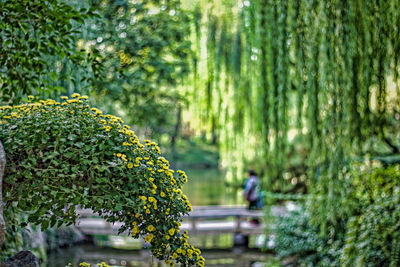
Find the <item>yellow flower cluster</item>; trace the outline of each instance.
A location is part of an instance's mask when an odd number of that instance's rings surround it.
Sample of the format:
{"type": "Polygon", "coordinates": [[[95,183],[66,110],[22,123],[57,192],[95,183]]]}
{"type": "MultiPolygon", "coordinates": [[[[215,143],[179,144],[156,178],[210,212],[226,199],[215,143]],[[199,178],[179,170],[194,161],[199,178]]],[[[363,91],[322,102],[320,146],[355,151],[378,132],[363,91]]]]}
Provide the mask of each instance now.
{"type": "Polygon", "coordinates": [[[155,142],[151,142],[150,140],[145,140],[146,146],[147,146],[153,149],[159,154],[161,154],[160,148],[158,146],[155,142]]]}
{"type": "Polygon", "coordinates": [[[154,237],[154,235],[153,234],[149,234],[145,237],[145,241],[149,243],[151,242],[154,237]]]}
{"type": "Polygon", "coordinates": [[[183,195],[181,196],[182,198],[185,202],[187,206],[187,210],[190,211],[192,211],[192,207],[186,195],[183,195]]]}
{"type": "MultiPolygon", "coordinates": [[[[160,149],[157,144],[145,139],[145,145],[141,144],[134,132],[124,123],[122,119],[111,115],[104,115],[102,111],[96,108],[91,108],[86,104],[88,97],[73,93],[70,99],[65,96],[61,97],[62,101],[58,102],[50,99],[37,101],[32,104],[33,96],[28,97],[28,103],[12,107],[8,106],[0,107],[0,123],[6,123],[10,120],[17,119],[30,113],[50,113],[55,109],[66,116],[80,116],[93,119],[105,136],[113,137],[117,136],[117,140],[122,143],[114,145],[115,149],[110,155],[114,155],[112,161],[113,166],[121,166],[121,171],[134,178],[137,185],[140,189],[140,196],[133,194],[132,199],[135,206],[130,212],[122,210],[121,213],[127,218],[118,218],[129,225],[128,229],[133,237],[143,236],[145,241],[163,250],[157,251],[173,266],[174,262],[185,262],[189,259],[195,265],[204,266],[204,259],[200,256],[201,252],[188,244],[188,237],[186,233],[182,235],[179,230],[180,222],[172,219],[192,209],[188,199],[182,192],[183,183],[187,182],[187,177],[185,173],[179,170],[175,173],[170,167],[169,163],[165,158],[160,156],[160,149]],[[161,217],[163,222],[168,222],[168,231],[159,226],[161,217]]],[[[84,263],[79,266],[91,266],[84,263]]]]}
{"type": "Polygon", "coordinates": [[[133,224],[132,231],[132,237],[137,237],[137,233],[138,235],[139,233],[140,232],[136,222],[135,220],[132,224],[133,224]]]}
{"type": "Polygon", "coordinates": [[[177,174],[178,172],[184,179],[184,183],[187,183],[187,176],[185,172],[181,170],[177,170],[177,174]]]}
{"type": "MultiPolygon", "coordinates": [[[[98,267],[112,267],[112,266],[105,263],[106,262],[102,262],[95,265],[98,267]]],[[[79,266],[90,267],[95,267],[89,263],[83,262],[79,264],[79,266]]]]}

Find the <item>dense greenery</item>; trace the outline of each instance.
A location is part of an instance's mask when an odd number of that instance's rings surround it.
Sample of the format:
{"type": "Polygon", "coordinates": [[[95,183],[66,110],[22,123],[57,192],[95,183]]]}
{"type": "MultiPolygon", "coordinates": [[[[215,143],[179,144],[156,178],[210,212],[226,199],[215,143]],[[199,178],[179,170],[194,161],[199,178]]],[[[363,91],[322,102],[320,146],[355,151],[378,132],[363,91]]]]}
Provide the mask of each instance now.
{"type": "Polygon", "coordinates": [[[343,244],[343,239],[335,241],[335,247],[333,248],[332,244],[328,244],[327,239],[319,237],[319,232],[317,228],[312,226],[310,222],[310,215],[305,210],[303,206],[299,206],[299,210],[292,211],[286,216],[279,217],[277,221],[276,236],[275,240],[276,244],[275,248],[278,256],[284,259],[290,259],[290,263],[295,266],[336,266],[340,257],[340,249],[343,244]]]}
{"type": "MultiPolygon", "coordinates": [[[[400,2],[396,0],[379,1],[249,0],[238,1],[174,0],[148,1],[108,0],[71,0],[31,1],[0,1],[0,82],[2,102],[18,102],[29,93],[58,96],[63,89],[69,95],[76,91],[93,95],[92,101],[105,110],[122,115],[134,124],[139,134],[158,137],[167,132],[172,155],[181,156],[174,146],[183,126],[209,140],[219,148],[221,166],[227,169],[227,183],[240,185],[245,168],[252,167],[261,173],[265,190],[279,193],[307,192],[304,212],[295,213],[278,228],[280,255],[296,256],[299,264],[329,265],[399,265],[398,167],[389,165],[399,163],[400,99],[399,63],[400,59],[400,2]],[[367,165],[374,159],[381,161],[382,165],[367,165]]],[[[4,134],[0,138],[5,143],[11,167],[6,175],[6,199],[16,199],[29,192],[33,195],[6,209],[28,209],[33,203],[38,210],[27,219],[43,226],[76,219],[73,212],[66,214],[67,203],[95,206],[95,193],[103,197],[112,192],[120,192],[122,185],[110,184],[110,170],[116,171],[123,182],[133,179],[122,166],[130,157],[115,157],[124,146],[125,136],[116,129],[101,125],[99,110],[89,110],[81,98],[57,104],[53,101],[3,108],[1,117],[10,123],[1,125],[4,134]],[[40,184],[34,179],[38,174],[52,181],[47,175],[65,175],[59,184],[40,184]],[[72,152],[94,148],[102,162],[117,164],[106,165],[93,162],[90,153],[81,154],[72,152]],[[40,202],[39,191],[54,201],[63,196],[60,206],[40,202]],[[89,132],[98,135],[95,142],[90,139],[74,140],[75,136],[89,132]],[[40,189],[36,193],[14,185],[31,183],[40,189]],[[111,154],[101,154],[101,144],[110,148],[111,154]],[[21,112],[23,108],[37,112],[37,117],[21,112]],[[95,186],[99,183],[112,188],[109,192],[95,186]],[[93,174],[105,180],[84,180],[93,174]],[[37,168],[35,172],[24,169],[23,164],[37,168]],[[111,136],[116,143],[110,145],[105,136],[111,136]],[[61,164],[65,156],[68,162],[64,170],[61,164]],[[50,124],[58,127],[69,131],[54,130],[50,124]],[[92,191],[79,191],[90,186],[94,186],[92,191]],[[41,164],[50,164],[51,168],[41,168],[41,164]],[[74,121],[67,126],[62,120],[74,121]]],[[[118,199],[104,198],[99,204],[113,212],[104,214],[109,221],[117,221],[127,211],[113,201],[140,207],[118,194],[118,199]]],[[[184,199],[177,197],[176,216],[186,211],[184,199]]],[[[150,146],[143,149],[157,163],[156,152],[150,146]]],[[[140,193],[138,187],[129,184],[128,189],[136,196],[140,193]]],[[[151,242],[159,246],[163,237],[155,235],[151,242]]],[[[134,165],[139,151],[130,151],[134,165]]],[[[140,169],[138,174],[152,175],[150,170],[140,169]]],[[[176,182],[181,184],[183,175],[178,173],[176,182]]],[[[109,116],[105,122],[119,123],[109,116]]],[[[167,258],[171,251],[160,249],[167,258]]],[[[192,158],[199,157],[192,150],[192,158]]],[[[160,229],[161,236],[167,229],[160,229]]]]}
{"type": "Polygon", "coordinates": [[[190,26],[188,12],[182,9],[179,1],[108,1],[92,0],[82,1],[72,0],[28,1],[1,1],[0,6],[2,22],[0,26],[2,43],[0,56],[1,70],[1,102],[16,103],[29,94],[58,98],[63,92],[70,96],[74,91],[92,95],[91,101],[109,112],[123,116],[143,135],[158,137],[162,134],[175,135],[174,126],[179,108],[178,104],[184,105],[184,95],[180,90],[184,78],[190,71],[189,65],[190,43],[188,39],[190,26]]]}
{"type": "MultiPolygon", "coordinates": [[[[97,81],[96,89],[89,92],[96,104],[110,112],[123,115],[131,124],[135,125],[135,130],[150,137],[166,133],[170,135],[174,133],[174,125],[178,110],[177,103],[184,104],[183,99],[184,95],[179,90],[185,77],[189,72],[188,57],[190,53],[189,30],[189,20],[188,13],[181,8],[180,1],[175,0],[163,1],[105,1],[95,0],[86,1],[64,0],[69,3],[88,8],[95,8],[99,15],[96,19],[86,20],[81,38],[77,43],[78,47],[90,51],[94,48],[98,50],[102,56],[101,64],[104,68],[103,79],[97,81]]],[[[68,89],[72,92],[79,91],[89,93],[78,85],[68,89]]]]}
{"type": "Polygon", "coordinates": [[[4,106],[0,108],[0,139],[4,144],[7,157],[7,162],[3,184],[5,206],[4,211],[8,226],[6,240],[1,251],[16,249],[15,232],[29,222],[40,225],[43,231],[51,226],[74,223],[77,218],[76,205],[98,212],[108,222],[123,222],[120,232],[128,231],[133,237],[143,236],[147,242],[151,244],[151,250],[156,257],[163,260],[202,266],[204,262],[200,255],[200,251],[187,243],[187,235],[178,232],[182,216],[192,209],[186,196],[182,194],[181,187],[188,180],[184,172],[170,170],[168,161],[161,157],[159,148],[155,143],[148,140],[141,144],[135,134],[120,118],[109,115],[103,115],[101,111],[88,105],[86,96],[74,94],[72,100],[64,96],[62,103],[52,100],[40,101],[13,106],[4,106]],[[27,214],[26,218],[18,218],[16,214],[27,214]]]}
{"type": "MultiPolygon", "coordinates": [[[[222,163],[231,170],[233,179],[240,176],[247,162],[259,161],[272,189],[278,190],[294,176],[287,158],[304,155],[305,161],[313,173],[318,165],[339,171],[341,163],[332,161],[336,159],[368,153],[398,153],[398,142],[393,140],[398,117],[399,90],[398,71],[399,56],[398,1],[391,1],[362,3],[356,0],[347,2],[333,1],[258,1],[241,2],[231,1],[212,2],[198,1],[193,6],[195,15],[193,21],[193,46],[196,57],[194,61],[193,88],[190,92],[193,97],[192,111],[195,115],[192,124],[213,134],[217,134],[222,153],[222,163]],[[372,144],[371,140],[385,148],[379,152],[372,144]]],[[[331,173],[323,176],[333,177],[338,175],[331,173]]]]}
{"type": "Polygon", "coordinates": [[[383,167],[378,161],[368,161],[361,164],[355,163],[349,172],[347,180],[351,180],[353,185],[347,195],[349,198],[347,204],[343,208],[351,211],[348,216],[342,219],[345,223],[340,231],[334,235],[324,236],[319,235],[319,229],[311,224],[311,215],[304,208],[290,213],[290,215],[278,219],[277,230],[276,248],[279,256],[284,258],[292,257],[297,265],[318,266],[398,266],[400,257],[400,251],[398,246],[400,225],[399,199],[400,181],[400,165],[383,167]]]}
{"type": "MultiPolygon", "coordinates": [[[[398,159],[399,150],[400,88],[399,72],[400,52],[400,16],[399,1],[334,1],[298,1],[290,0],[216,1],[212,2],[199,0],[192,4],[195,16],[193,22],[194,73],[191,81],[192,111],[191,124],[200,131],[207,131],[210,140],[217,140],[221,153],[221,164],[228,169],[228,180],[240,180],[246,167],[253,166],[263,174],[265,189],[269,191],[286,192],[301,190],[311,193],[306,204],[310,224],[327,244],[333,244],[350,234],[350,229],[354,229],[353,235],[363,227],[378,228],[383,226],[367,213],[358,213],[353,195],[358,179],[353,169],[359,167],[354,161],[361,159],[371,159],[389,157],[398,159]]],[[[382,245],[382,251],[364,241],[375,242],[378,232],[355,238],[353,250],[364,251],[358,256],[342,254],[343,263],[367,259],[372,263],[380,264],[369,257],[383,257],[389,262],[388,254],[393,252],[382,245]]],[[[397,200],[393,198],[375,207],[368,207],[368,213],[379,214],[391,210],[397,200]]],[[[382,222],[396,227],[388,213],[382,222]]],[[[371,187],[378,192],[382,184],[372,183],[371,187]]],[[[363,185],[368,176],[360,176],[363,185]]]]}
{"type": "Polygon", "coordinates": [[[399,236],[400,224],[400,210],[399,206],[400,200],[400,165],[395,165],[384,168],[377,162],[367,162],[367,164],[355,167],[356,173],[353,174],[355,178],[353,181],[354,189],[353,195],[355,204],[353,215],[349,220],[346,229],[346,240],[340,261],[342,266],[348,266],[352,265],[361,266],[398,266],[400,262],[399,236]]]}
{"type": "Polygon", "coordinates": [[[76,37],[79,32],[79,24],[83,23],[85,19],[95,16],[94,9],[82,9],[78,10],[61,1],[53,0],[44,2],[40,0],[19,0],[17,1],[0,1],[0,98],[1,102],[19,102],[23,96],[34,93],[39,94],[65,90],[61,86],[66,80],[76,84],[87,80],[91,83],[100,76],[101,67],[95,53],[89,54],[79,51],[75,47],[76,37]],[[73,65],[75,69],[80,69],[83,74],[79,77],[62,69],[65,64],[73,65]]]}

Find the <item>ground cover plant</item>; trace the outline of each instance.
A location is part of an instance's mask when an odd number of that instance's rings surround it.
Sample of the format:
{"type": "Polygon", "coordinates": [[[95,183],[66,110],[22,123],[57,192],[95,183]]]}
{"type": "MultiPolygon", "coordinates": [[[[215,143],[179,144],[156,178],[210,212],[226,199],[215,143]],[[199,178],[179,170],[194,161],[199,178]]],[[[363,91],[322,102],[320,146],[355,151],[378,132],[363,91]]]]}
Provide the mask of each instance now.
{"type": "Polygon", "coordinates": [[[192,266],[204,266],[204,261],[199,250],[188,244],[188,235],[179,231],[182,216],[191,210],[191,205],[181,189],[187,178],[184,172],[171,170],[167,160],[161,156],[159,147],[153,142],[147,140],[142,144],[132,130],[120,118],[110,115],[105,115],[98,109],[89,107],[86,96],[73,94],[71,99],[63,97],[61,103],[51,99],[36,101],[31,96],[25,104],[0,107],[0,140],[3,142],[7,160],[3,182],[4,214],[7,225],[6,239],[1,251],[10,251],[17,246],[17,240],[14,240],[15,232],[29,223],[40,225],[43,231],[49,227],[75,223],[78,215],[75,210],[77,204],[84,208],[91,208],[109,222],[123,222],[120,232],[126,231],[134,237],[143,236],[148,243],[154,256],[172,265],[177,262],[192,266]]]}
{"type": "Polygon", "coordinates": [[[286,216],[278,217],[276,231],[276,250],[279,257],[290,260],[295,266],[398,266],[400,261],[399,239],[400,221],[399,197],[400,185],[400,164],[386,165],[378,161],[367,160],[362,162],[353,162],[347,173],[347,180],[351,180],[351,187],[347,189],[349,198],[342,208],[349,211],[349,215],[343,217],[343,226],[336,233],[325,236],[321,235],[318,228],[311,223],[312,217],[301,204],[299,210],[294,211],[286,216]]]}

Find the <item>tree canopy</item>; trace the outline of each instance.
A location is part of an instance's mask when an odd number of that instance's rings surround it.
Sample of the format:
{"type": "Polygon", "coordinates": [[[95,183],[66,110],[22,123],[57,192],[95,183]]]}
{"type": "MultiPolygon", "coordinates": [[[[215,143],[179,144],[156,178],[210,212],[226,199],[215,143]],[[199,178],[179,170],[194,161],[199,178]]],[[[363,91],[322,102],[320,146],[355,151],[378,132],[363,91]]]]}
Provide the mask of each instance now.
{"type": "MultiPolygon", "coordinates": [[[[184,79],[190,71],[189,64],[190,47],[189,36],[190,24],[189,13],[181,8],[180,1],[124,1],[87,1],[85,5],[96,9],[100,16],[95,19],[87,21],[79,45],[85,47],[92,46],[98,50],[102,56],[101,62],[104,67],[103,79],[98,81],[96,89],[91,92],[98,105],[111,112],[123,114],[126,119],[141,131],[146,130],[147,136],[155,136],[171,130],[175,115],[177,102],[182,102],[184,95],[179,91],[184,79]]],[[[78,87],[71,91],[78,91],[78,87]]]]}
{"type": "Polygon", "coordinates": [[[0,8],[0,90],[0,98],[3,103],[17,102],[29,94],[48,94],[54,91],[64,91],[57,81],[70,81],[75,83],[87,80],[94,80],[99,78],[100,68],[96,54],[89,54],[77,50],[75,45],[76,37],[79,32],[79,25],[95,14],[93,9],[76,9],[62,1],[52,0],[44,2],[39,0],[20,0],[16,1],[0,1],[0,8]],[[84,75],[78,77],[61,70],[64,64],[73,64],[75,68],[83,70],[84,75]]]}

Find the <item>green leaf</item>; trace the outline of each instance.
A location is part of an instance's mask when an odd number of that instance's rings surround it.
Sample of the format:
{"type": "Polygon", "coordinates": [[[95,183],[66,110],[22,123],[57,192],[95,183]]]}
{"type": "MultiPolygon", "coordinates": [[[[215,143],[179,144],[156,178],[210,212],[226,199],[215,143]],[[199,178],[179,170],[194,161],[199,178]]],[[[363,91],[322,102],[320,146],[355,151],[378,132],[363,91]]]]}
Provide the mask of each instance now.
{"type": "Polygon", "coordinates": [[[8,40],[5,40],[3,45],[5,46],[3,47],[6,47],[12,44],[12,40],[11,39],[7,39],[8,40]]]}
{"type": "Polygon", "coordinates": [[[49,74],[51,79],[54,81],[57,81],[57,73],[55,72],[50,72],[49,74]]]}
{"type": "Polygon", "coordinates": [[[43,231],[47,229],[49,225],[49,221],[48,220],[44,220],[43,222],[42,220],[41,227],[42,232],[43,231]]]}

